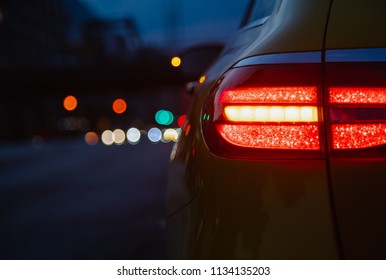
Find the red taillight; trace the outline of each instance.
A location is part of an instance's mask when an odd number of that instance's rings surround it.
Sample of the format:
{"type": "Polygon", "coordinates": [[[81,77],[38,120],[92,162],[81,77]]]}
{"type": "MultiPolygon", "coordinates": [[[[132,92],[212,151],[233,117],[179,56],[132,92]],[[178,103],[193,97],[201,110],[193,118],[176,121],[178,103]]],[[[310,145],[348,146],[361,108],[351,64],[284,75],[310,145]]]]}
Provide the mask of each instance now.
{"type": "Polygon", "coordinates": [[[386,144],[386,124],[382,123],[385,119],[386,113],[386,88],[381,88],[333,87],[329,89],[329,98],[332,126],[331,124],[332,142],[332,149],[356,149],[367,148],[386,144]]]}
{"type": "Polygon", "coordinates": [[[284,149],[291,150],[296,149],[315,150],[319,150],[319,141],[318,124],[317,107],[312,105],[316,105],[317,95],[317,91],[316,87],[253,87],[242,89],[228,89],[223,91],[219,97],[219,102],[222,107],[222,113],[225,121],[216,125],[218,131],[223,138],[230,143],[242,147],[250,148],[273,149],[284,149]]]}
{"type": "MultiPolygon", "coordinates": [[[[260,57],[246,59],[247,62],[268,63],[253,65],[239,63],[222,77],[205,100],[202,115],[202,129],[205,141],[210,151],[218,156],[242,158],[323,158],[326,146],[334,155],[351,156],[372,156],[379,153],[386,154],[386,63],[378,61],[366,62],[357,59],[352,62],[337,62],[338,57],[329,62],[331,53],[327,52],[325,64],[311,57],[306,53],[301,54],[304,59],[286,64],[273,59],[271,64],[260,57]]],[[[278,59],[291,57],[291,53],[284,56],[278,55],[278,59]]],[[[274,54],[267,57],[272,58],[274,54]]]]}
{"type": "Polygon", "coordinates": [[[285,87],[253,87],[245,88],[227,89],[222,92],[218,102],[225,103],[239,103],[248,104],[252,103],[257,104],[263,103],[284,104],[292,103],[297,104],[301,103],[308,104],[316,104],[317,100],[317,90],[315,86],[302,87],[290,86],[285,87]]]}
{"type": "Polygon", "coordinates": [[[327,76],[327,94],[329,110],[329,123],[327,123],[330,134],[330,146],[333,151],[362,151],[363,156],[365,151],[371,152],[371,149],[379,147],[386,144],[386,81],[385,76],[386,72],[384,63],[374,62],[375,63],[356,62],[358,63],[333,63],[327,64],[326,70],[327,76]]]}
{"type": "Polygon", "coordinates": [[[366,105],[386,105],[386,88],[359,87],[330,87],[329,90],[329,101],[331,105],[337,104],[366,105]]]}
{"type": "Polygon", "coordinates": [[[226,74],[207,100],[203,113],[203,130],[206,142],[212,152],[220,156],[248,158],[266,157],[268,152],[270,158],[312,157],[321,157],[320,137],[321,133],[319,112],[320,86],[320,74],[318,66],[308,64],[294,66],[278,65],[253,66],[233,69],[226,74]]]}
{"type": "Polygon", "coordinates": [[[386,143],[386,124],[332,124],[332,149],[357,149],[373,147],[382,145],[386,143]]]}
{"type": "Polygon", "coordinates": [[[320,150],[318,125],[311,125],[307,124],[301,125],[262,125],[240,124],[217,124],[217,130],[225,140],[234,145],[247,148],[289,150],[320,150]]]}

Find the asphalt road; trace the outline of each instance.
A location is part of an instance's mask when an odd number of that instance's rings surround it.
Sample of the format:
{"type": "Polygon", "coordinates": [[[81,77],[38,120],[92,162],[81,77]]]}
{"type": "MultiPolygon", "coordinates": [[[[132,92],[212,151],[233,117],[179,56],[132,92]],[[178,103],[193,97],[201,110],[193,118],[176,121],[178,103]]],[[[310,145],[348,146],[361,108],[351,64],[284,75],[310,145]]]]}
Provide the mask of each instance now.
{"type": "Polygon", "coordinates": [[[167,168],[172,144],[153,144],[147,141],[134,146],[129,144],[118,146],[87,146],[81,139],[68,141],[52,141],[38,148],[28,143],[16,145],[0,145],[0,259],[100,259],[104,260],[117,259],[165,259],[163,216],[167,168]]]}

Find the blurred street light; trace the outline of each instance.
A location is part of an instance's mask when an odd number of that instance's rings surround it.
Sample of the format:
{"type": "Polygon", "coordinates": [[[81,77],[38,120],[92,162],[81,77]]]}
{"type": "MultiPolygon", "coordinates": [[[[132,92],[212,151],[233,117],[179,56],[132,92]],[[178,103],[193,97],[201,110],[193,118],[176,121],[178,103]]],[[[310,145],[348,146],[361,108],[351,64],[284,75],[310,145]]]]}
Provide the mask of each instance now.
{"type": "Polygon", "coordinates": [[[177,68],[178,67],[181,65],[182,61],[180,57],[175,56],[175,58],[174,56],[171,60],[171,64],[172,66],[177,68]]]}
{"type": "Polygon", "coordinates": [[[102,133],[101,138],[101,139],[104,144],[109,146],[113,144],[115,140],[115,138],[114,133],[110,130],[106,130],[102,133]]]}
{"type": "Polygon", "coordinates": [[[124,143],[126,136],[125,132],[123,130],[119,129],[115,129],[113,132],[114,136],[114,143],[118,145],[120,145],[124,143]]]}
{"type": "Polygon", "coordinates": [[[162,138],[162,134],[161,130],[155,127],[151,128],[148,132],[148,137],[150,141],[155,143],[160,141],[162,138]]]}
{"type": "Polygon", "coordinates": [[[140,140],[141,136],[141,132],[136,128],[130,128],[127,132],[127,139],[129,143],[133,145],[138,143],[140,140]]]}
{"type": "Polygon", "coordinates": [[[85,141],[88,145],[93,146],[97,145],[99,141],[99,139],[98,135],[94,132],[87,132],[84,137],[85,141]]]}
{"type": "Polygon", "coordinates": [[[177,122],[179,127],[182,128],[182,127],[184,123],[186,118],[186,114],[182,115],[179,117],[177,122]]]}
{"type": "Polygon", "coordinates": [[[158,124],[163,125],[169,125],[173,122],[174,118],[173,114],[169,111],[165,110],[159,110],[155,115],[155,119],[158,124]]]}
{"type": "Polygon", "coordinates": [[[126,102],[123,99],[119,98],[114,101],[112,106],[113,110],[116,114],[122,114],[126,111],[127,107],[127,106],[126,102]]]}
{"type": "Polygon", "coordinates": [[[178,138],[178,133],[175,129],[171,128],[164,130],[163,136],[166,142],[171,142],[169,141],[177,142],[178,138]]]}
{"type": "Polygon", "coordinates": [[[71,111],[75,110],[78,104],[78,103],[77,99],[73,96],[71,95],[69,95],[65,97],[63,101],[63,106],[67,111],[71,111]]]}

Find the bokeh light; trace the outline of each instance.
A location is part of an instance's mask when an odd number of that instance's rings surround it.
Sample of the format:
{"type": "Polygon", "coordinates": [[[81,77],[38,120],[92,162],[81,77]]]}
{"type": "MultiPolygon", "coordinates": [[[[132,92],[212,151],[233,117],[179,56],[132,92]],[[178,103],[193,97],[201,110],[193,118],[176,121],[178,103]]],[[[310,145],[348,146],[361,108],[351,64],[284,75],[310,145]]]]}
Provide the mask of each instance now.
{"type": "Polygon", "coordinates": [[[185,115],[181,115],[178,119],[177,122],[179,127],[181,128],[182,127],[184,123],[186,118],[186,113],[185,115]]]}
{"type": "Polygon", "coordinates": [[[182,61],[180,57],[176,56],[172,58],[171,61],[171,65],[174,67],[179,67],[181,65],[182,61]]]}
{"type": "Polygon", "coordinates": [[[138,129],[133,127],[134,128],[130,128],[127,132],[127,139],[129,143],[134,145],[138,143],[139,142],[141,137],[141,133],[138,129]]]}
{"type": "Polygon", "coordinates": [[[92,131],[85,133],[84,139],[87,144],[91,146],[94,146],[98,144],[99,140],[99,139],[98,135],[94,132],[90,132],[92,131]]]}
{"type": "Polygon", "coordinates": [[[78,104],[77,98],[72,95],[69,95],[65,97],[63,101],[63,106],[67,111],[71,111],[75,110],[78,104]]]}
{"type": "Polygon", "coordinates": [[[118,114],[122,114],[126,111],[127,107],[126,101],[120,98],[118,98],[113,102],[112,107],[113,111],[118,114]]]}
{"type": "Polygon", "coordinates": [[[126,135],[124,131],[120,129],[116,129],[113,131],[114,137],[114,143],[118,145],[119,145],[123,144],[126,138],[126,135]]]}
{"type": "Polygon", "coordinates": [[[171,128],[164,130],[163,138],[168,142],[170,141],[177,142],[178,138],[178,133],[175,129],[171,128]]]}
{"type": "Polygon", "coordinates": [[[169,125],[173,122],[174,118],[173,114],[169,111],[165,110],[159,110],[155,115],[155,119],[158,124],[163,125],[169,125]]]}
{"type": "Polygon", "coordinates": [[[205,82],[206,78],[206,76],[201,76],[199,79],[199,83],[202,84],[205,82]]]}
{"type": "Polygon", "coordinates": [[[101,141],[102,139],[103,144],[108,145],[112,145],[114,142],[115,138],[114,133],[110,130],[106,130],[102,133],[101,137],[101,141]]]}
{"type": "Polygon", "coordinates": [[[149,129],[148,133],[148,137],[150,141],[155,143],[160,141],[162,138],[162,134],[161,130],[155,127],[152,127],[154,128],[149,129]]]}

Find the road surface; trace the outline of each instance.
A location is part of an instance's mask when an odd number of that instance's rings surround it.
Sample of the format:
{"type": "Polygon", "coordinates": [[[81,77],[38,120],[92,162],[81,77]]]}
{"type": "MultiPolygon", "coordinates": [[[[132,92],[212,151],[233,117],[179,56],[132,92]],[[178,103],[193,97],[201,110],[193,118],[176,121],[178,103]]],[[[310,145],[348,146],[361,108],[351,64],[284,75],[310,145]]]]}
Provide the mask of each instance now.
{"type": "Polygon", "coordinates": [[[137,145],[105,146],[101,143],[96,146],[88,146],[80,139],[64,141],[51,141],[38,148],[29,143],[14,145],[0,145],[0,259],[91,259],[165,259],[163,214],[167,167],[172,144],[154,144],[144,141],[137,145]]]}

